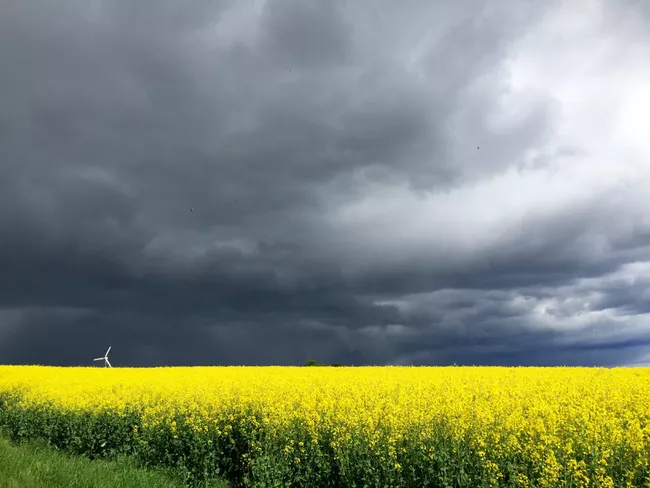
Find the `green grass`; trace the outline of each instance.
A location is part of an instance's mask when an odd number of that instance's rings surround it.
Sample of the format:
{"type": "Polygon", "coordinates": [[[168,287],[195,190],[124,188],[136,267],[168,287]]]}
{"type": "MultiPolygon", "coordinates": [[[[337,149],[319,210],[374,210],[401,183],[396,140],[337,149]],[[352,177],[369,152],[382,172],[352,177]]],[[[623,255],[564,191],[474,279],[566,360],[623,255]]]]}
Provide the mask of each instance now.
{"type": "MultiPolygon", "coordinates": [[[[33,442],[16,445],[8,441],[4,436],[0,436],[0,488],[154,488],[179,488],[186,485],[171,473],[158,470],[146,470],[137,466],[134,460],[125,457],[114,461],[92,460],[79,456],[70,456],[50,448],[43,443],[33,442]]],[[[209,488],[227,488],[228,484],[222,481],[216,481],[209,488]]]]}

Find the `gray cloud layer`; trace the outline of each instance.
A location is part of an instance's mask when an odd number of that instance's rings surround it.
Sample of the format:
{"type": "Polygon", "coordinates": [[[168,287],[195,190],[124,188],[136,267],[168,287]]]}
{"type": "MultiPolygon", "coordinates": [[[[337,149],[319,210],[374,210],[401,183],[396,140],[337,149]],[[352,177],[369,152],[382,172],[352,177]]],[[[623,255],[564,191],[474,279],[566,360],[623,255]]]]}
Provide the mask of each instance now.
{"type": "Polygon", "coordinates": [[[566,2],[516,3],[405,2],[200,1],[187,5],[166,1],[11,2],[0,10],[0,363],[84,364],[111,343],[115,365],[204,364],[299,364],[308,359],[359,364],[626,364],[650,361],[650,220],[647,216],[650,148],[642,129],[650,110],[647,9],[634,3],[566,2]]]}

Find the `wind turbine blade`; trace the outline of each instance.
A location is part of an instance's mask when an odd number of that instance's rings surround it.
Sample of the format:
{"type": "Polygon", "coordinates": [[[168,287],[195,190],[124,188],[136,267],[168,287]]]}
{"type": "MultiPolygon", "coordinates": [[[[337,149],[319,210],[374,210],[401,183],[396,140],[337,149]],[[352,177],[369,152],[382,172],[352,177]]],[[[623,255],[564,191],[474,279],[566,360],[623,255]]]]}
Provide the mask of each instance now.
{"type": "Polygon", "coordinates": [[[108,356],[108,354],[110,351],[112,346],[109,346],[108,350],[106,352],[105,356],[108,356]]]}
{"type": "Polygon", "coordinates": [[[101,358],[95,358],[94,361],[97,361],[104,360],[104,357],[99,357],[101,358]]]}
{"type": "Polygon", "coordinates": [[[106,365],[107,363],[109,367],[113,367],[112,366],[108,359],[106,358],[105,357],[106,365]]]}

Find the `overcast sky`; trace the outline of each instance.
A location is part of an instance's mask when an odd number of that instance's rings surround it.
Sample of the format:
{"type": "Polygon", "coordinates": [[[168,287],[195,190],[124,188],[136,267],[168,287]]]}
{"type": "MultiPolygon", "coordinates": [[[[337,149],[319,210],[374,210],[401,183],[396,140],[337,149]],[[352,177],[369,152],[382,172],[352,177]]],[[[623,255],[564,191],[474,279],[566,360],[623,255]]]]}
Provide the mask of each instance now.
{"type": "Polygon", "coordinates": [[[157,0],[4,0],[0,9],[0,364],[88,365],[110,345],[113,365],[303,364],[307,359],[355,364],[616,365],[650,363],[650,2],[629,0],[517,1],[269,0],[195,1],[157,0]]]}

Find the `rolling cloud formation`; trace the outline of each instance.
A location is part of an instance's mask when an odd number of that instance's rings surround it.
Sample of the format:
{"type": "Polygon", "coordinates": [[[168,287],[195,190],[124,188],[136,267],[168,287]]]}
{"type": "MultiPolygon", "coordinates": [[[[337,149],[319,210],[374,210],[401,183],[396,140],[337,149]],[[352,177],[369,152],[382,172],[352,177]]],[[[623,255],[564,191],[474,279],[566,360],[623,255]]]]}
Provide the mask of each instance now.
{"type": "Polygon", "coordinates": [[[591,0],[535,2],[326,1],[268,0],[175,2],[170,0],[40,1],[4,3],[0,17],[0,363],[89,364],[111,344],[113,365],[302,364],[308,359],[357,364],[617,365],[650,363],[650,141],[650,8],[645,2],[591,0]]]}

